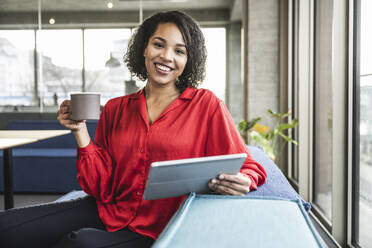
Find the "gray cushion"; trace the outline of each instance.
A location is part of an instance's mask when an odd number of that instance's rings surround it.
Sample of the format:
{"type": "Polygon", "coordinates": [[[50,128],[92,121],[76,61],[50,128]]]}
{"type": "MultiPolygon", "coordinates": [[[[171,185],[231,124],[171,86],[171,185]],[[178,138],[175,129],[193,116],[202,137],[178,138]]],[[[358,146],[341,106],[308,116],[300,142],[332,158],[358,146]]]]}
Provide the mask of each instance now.
{"type": "Polygon", "coordinates": [[[308,215],[304,209],[300,200],[286,200],[263,197],[255,197],[251,196],[247,197],[212,195],[196,195],[192,192],[189,197],[184,202],[168,224],[152,247],[157,248],[170,247],[174,248],[199,247],[209,248],[242,247],[253,247],[257,248],[262,247],[301,247],[305,248],[326,247],[324,243],[313,226],[308,215]]]}

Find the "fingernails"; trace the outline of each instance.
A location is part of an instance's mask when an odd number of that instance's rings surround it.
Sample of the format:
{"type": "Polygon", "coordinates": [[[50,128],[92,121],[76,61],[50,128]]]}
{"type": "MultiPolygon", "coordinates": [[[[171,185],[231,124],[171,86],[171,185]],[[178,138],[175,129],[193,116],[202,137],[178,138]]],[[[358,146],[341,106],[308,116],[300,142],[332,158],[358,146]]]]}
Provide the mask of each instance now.
{"type": "Polygon", "coordinates": [[[216,179],[212,179],[211,183],[212,181],[212,184],[216,184],[217,183],[216,179]]]}
{"type": "Polygon", "coordinates": [[[219,178],[221,180],[225,179],[224,178],[224,176],[223,175],[219,175],[218,179],[219,178]]]}

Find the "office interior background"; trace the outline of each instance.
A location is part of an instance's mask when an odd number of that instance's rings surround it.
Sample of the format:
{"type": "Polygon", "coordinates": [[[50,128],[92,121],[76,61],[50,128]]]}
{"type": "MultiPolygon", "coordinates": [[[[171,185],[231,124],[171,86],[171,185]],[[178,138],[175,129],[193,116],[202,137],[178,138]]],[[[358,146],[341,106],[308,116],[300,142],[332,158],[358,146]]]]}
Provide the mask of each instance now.
{"type": "Polygon", "coordinates": [[[236,125],[243,119],[247,120],[257,117],[264,117],[262,122],[271,127],[275,124],[266,115],[266,109],[283,112],[291,109],[292,117],[299,119],[299,126],[289,133],[300,144],[288,146],[283,157],[278,165],[301,196],[312,204],[311,216],[328,236],[334,247],[372,247],[372,48],[372,1],[367,0],[101,0],[0,0],[0,129],[6,129],[8,119],[55,119],[58,106],[72,91],[101,92],[101,106],[112,98],[133,92],[144,86],[144,82],[132,77],[122,61],[131,34],[142,20],[156,11],[177,9],[186,12],[198,21],[205,35],[208,57],[206,78],[201,87],[210,89],[226,103],[236,125]]]}

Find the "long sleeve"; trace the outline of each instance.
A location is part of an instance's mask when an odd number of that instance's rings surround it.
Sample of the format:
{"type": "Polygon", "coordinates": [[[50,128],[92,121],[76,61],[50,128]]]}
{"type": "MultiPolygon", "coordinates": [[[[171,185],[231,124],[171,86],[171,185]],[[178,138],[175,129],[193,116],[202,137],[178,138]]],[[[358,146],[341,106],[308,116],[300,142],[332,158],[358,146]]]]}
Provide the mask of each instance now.
{"type": "Polygon", "coordinates": [[[230,114],[227,109],[225,105],[222,101],[218,100],[217,106],[215,110],[211,115],[208,128],[209,128],[207,140],[207,156],[227,154],[242,153],[246,153],[247,157],[241,168],[240,172],[245,175],[246,175],[251,179],[252,183],[250,187],[251,190],[256,190],[258,186],[263,184],[266,180],[266,173],[261,165],[252,158],[248,149],[243,140],[239,134],[234,124],[230,114]]]}
{"type": "Polygon", "coordinates": [[[104,203],[108,203],[113,200],[112,173],[115,166],[115,163],[108,151],[108,140],[110,129],[108,125],[110,122],[110,114],[109,105],[108,103],[102,111],[100,119],[98,123],[95,135],[95,144],[91,141],[89,145],[83,148],[78,148],[77,169],[77,178],[83,190],[88,194],[93,196],[98,200],[104,203]]]}

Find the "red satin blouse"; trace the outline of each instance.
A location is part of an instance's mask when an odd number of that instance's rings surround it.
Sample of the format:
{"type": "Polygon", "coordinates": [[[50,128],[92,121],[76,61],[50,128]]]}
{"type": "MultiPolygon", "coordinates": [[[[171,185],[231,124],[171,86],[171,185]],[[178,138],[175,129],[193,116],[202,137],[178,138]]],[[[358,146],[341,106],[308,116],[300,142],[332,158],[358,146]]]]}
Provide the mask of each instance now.
{"type": "Polygon", "coordinates": [[[210,90],[187,88],[177,99],[172,102],[154,122],[150,125],[147,117],[144,91],[110,100],[103,109],[95,134],[95,145],[92,141],[88,146],[78,149],[77,169],[79,182],[83,190],[96,198],[99,214],[108,231],[117,231],[127,226],[133,231],[156,239],[186,196],[157,200],[143,200],[143,194],[151,162],[197,157],[241,153],[247,153],[248,155],[240,171],[249,176],[252,182],[251,189],[255,189],[266,181],[266,174],[263,168],[252,159],[246,146],[237,131],[226,107],[210,90]]]}

